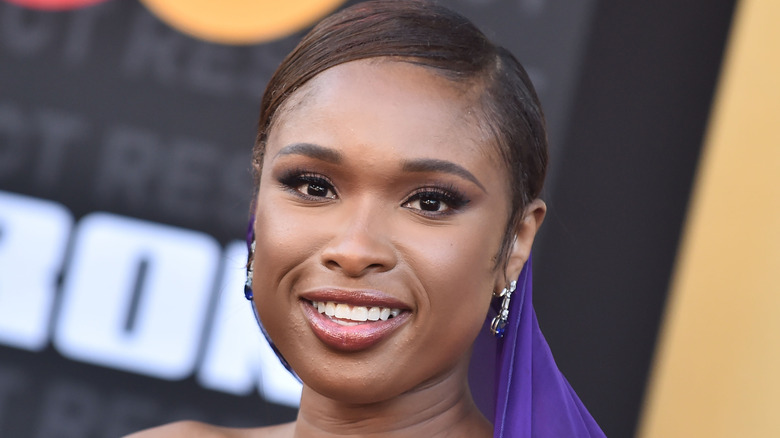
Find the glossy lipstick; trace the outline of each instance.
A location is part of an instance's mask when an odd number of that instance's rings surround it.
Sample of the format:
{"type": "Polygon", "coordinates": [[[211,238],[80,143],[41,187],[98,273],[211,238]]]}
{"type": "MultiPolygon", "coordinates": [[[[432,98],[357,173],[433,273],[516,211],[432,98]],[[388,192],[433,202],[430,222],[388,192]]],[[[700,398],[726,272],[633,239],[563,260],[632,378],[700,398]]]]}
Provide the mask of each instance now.
{"type": "Polygon", "coordinates": [[[357,351],[369,348],[389,336],[406,322],[412,314],[408,305],[397,299],[381,292],[375,291],[350,291],[338,289],[322,289],[301,294],[301,306],[306,319],[315,335],[324,343],[332,348],[343,351],[357,351]],[[319,312],[312,302],[331,302],[353,306],[394,308],[402,311],[396,316],[385,320],[358,322],[350,321],[348,325],[341,324],[331,317],[319,312]]]}

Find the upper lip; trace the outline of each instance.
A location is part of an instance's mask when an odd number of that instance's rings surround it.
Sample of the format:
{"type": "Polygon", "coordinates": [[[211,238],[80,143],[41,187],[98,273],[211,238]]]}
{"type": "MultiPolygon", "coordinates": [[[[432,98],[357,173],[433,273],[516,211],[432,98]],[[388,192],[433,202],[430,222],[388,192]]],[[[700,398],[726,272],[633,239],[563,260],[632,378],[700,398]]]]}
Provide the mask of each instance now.
{"type": "Polygon", "coordinates": [[[381,291],[370,289],[346,289],[327,287],[305,292],[300,295],[302,299],[320,302],[332,302],[348,304],[354,306],[377,307],[384,307],[405,310],[409,310],[410,306],[399,299],[381,291]]]}

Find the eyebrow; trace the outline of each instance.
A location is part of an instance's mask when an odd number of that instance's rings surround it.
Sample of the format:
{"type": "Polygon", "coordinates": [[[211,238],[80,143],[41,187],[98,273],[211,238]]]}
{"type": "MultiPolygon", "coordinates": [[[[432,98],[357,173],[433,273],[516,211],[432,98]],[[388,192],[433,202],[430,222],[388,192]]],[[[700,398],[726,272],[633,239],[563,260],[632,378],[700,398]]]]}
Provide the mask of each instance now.
{"type": "Polygon", "coordinates": [[[282,148],[276,155],[276,157],[287,155],[301,155],[336,164],[343,162],[343,157],[341,153],[335,150],[314,144],[310,143],[293,143],[282,148]]]}
{"type": "MultiPolygon", "coordinates": [[[[459,176],[472,182],[479,187],[482,191],[487,192],[485,188],[477,178],[470,172],[463,167],[450,161],[435,159],[416,159],[403,161],[402,170],[408,172],[440,172],[447,173],[459,176]]],[[[276,157],[288,155],[301,155],[328,162],[338,164],[343,161],[343,155],[338,151],[318,145],[310,143],[293,143],[282,148],[276,155],[276,157]]]]}
{"type": "Polygon", "coordinates": [[[442,172],[456,175],[466,179],[472,182],[485,192],[487,191],[477,178],[470,172],[460,165],[448,161],[436,159],[416,159],[403,162],[403,170],[409,172],[442,172]]]}

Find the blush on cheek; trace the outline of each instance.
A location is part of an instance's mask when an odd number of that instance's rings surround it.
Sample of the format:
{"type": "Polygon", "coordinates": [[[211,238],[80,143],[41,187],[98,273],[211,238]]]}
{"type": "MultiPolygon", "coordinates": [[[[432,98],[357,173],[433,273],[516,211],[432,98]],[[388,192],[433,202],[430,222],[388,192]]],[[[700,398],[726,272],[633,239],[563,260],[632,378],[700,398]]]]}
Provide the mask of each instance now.
{"type": "MultiPolygon", "coordinates": [[[[270,201],[266,204],[260,204],[257,209],[255,224],[256,246],[255,252],[258,263],[262,263],[269,274],[259,281],[263,286],[265,280],[277,284],[297,266],[309,257],[316,249],[317,235],[309,217],[287,214],[279,207],[280,203],[270,201]],[[265,207],[269,205],[275,207],[265,207]]],[[[256,266],[255,271],[262,267],[256,266]]]]}

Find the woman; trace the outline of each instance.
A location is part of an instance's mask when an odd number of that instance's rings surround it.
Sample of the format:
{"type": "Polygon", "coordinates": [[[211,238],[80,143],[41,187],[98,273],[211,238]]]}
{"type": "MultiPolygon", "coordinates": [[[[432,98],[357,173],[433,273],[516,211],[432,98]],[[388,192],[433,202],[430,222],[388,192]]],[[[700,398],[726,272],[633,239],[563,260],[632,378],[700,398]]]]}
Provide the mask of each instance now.
{"type": "MultiPolygon", "coordinates": [[[[361,3],[325,19],[307,35],[276,71],[264,94],[254,158],[257,191],[250,237],[251,248],[246,294],[278,355],[304,383],[297,421],[268,428],[236,430],[183,422],[147,431],[137,436],[222,436],[293,437],[350,436],[544,437],[604,436],[557,369],[537,325],[531,304],[530,252],[534,237],[545,216],[546,206],[539,198],[547,165],[547,143],[542,109],[524,69],[505,49],[495,46],[468,20],[444,8],[420,1],[401,0],[361,3]],[[468,382],[472,346],[480,331],[491,332],[500,356],[495,391],[494,422],[487,419],[474,402],[468,382]]],[[[471,368],[492,376],[494,360],[481,354],[471,368]]]]}

